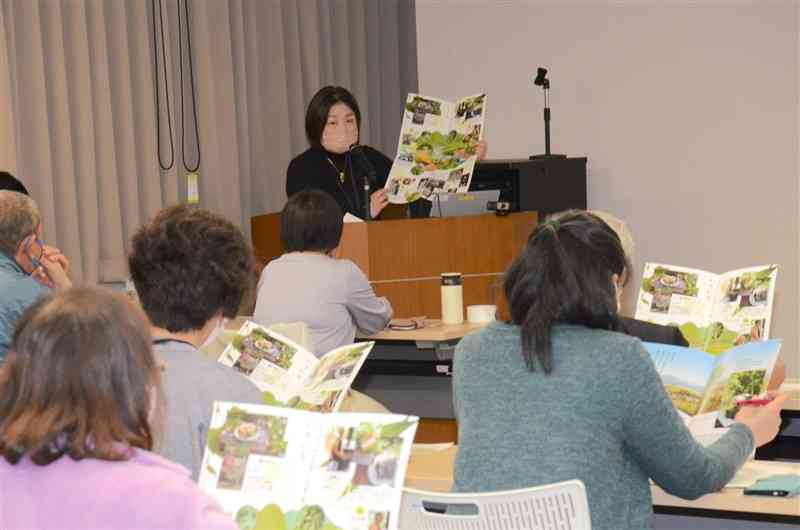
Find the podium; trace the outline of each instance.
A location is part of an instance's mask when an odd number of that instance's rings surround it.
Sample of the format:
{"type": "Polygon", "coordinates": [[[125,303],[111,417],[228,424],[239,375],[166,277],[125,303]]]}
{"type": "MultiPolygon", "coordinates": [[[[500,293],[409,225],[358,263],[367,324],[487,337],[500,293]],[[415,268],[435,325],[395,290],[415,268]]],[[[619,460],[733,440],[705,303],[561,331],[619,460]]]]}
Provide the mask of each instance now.
{"type": "MultiPolygon", "coordinates": [[[[387,297],[393,305],[395,317],[425,316],[429,318],[441,318],[440,274],[444,272],[461,272],[463,280],[463,297],[464,307],[475,304],[496,304],[502,289],[502,276],[511,262],[521,251],[538,220],[537,212],[520,212],[501,217],[492,214],[447,218],[405,219],[345,224],[337,257],[349,259],[358,265],[370,281],[377,295],[387,297]]],[[[283,251],[280,239],[280,214],[266,214],[251,218],[252,239],[256,257],[262,264],[279,256],[283,251]]]]}

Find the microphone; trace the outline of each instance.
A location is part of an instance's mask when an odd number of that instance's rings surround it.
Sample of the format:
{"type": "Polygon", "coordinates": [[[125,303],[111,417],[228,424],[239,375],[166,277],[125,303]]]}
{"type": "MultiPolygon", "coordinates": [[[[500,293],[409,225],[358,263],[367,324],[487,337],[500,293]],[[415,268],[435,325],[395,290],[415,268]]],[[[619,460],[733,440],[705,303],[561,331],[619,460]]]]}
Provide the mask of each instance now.
{"type": "Polygon", "coordinates": [[[364,206],[364,217],[365,221],[371,220],[371,210],[370,205],[371,187],[376,179],[376,173],[374,167],[368,159],[364,151],[364,146],[356,143],[350,146],[349,152],[356,161],[361,167],[364,172],[363,190],[364,206]]]}

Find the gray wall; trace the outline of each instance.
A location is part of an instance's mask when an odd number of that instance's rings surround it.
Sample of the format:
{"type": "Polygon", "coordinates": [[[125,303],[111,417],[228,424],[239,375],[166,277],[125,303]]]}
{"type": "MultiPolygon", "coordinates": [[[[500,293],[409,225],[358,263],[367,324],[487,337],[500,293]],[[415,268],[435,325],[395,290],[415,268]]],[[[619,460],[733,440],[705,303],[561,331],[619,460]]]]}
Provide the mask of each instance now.
{"type": "Polygon", "coordinates": [[[488,96],[486,131],[491,157],[519,157],[544,151],[541,90],[530,81],[539,64],[550,69],[553,151],[589,158],[589,207],[611,211],[627,221],[636,241],[634,282],[626,298],[626,309],[631,309],[642,262],[657,261],[721,272],[735,268],[774,262],[780,264],[772,336],[782,338],[790,377],[799,378],[798,343],[798,197],[798,9],[795,2],[694,1],[689,5],[671,1],[611,2],[475,1],[417,0],[417,13],[420,92],[448,99],[487,90],[488,96]]]}

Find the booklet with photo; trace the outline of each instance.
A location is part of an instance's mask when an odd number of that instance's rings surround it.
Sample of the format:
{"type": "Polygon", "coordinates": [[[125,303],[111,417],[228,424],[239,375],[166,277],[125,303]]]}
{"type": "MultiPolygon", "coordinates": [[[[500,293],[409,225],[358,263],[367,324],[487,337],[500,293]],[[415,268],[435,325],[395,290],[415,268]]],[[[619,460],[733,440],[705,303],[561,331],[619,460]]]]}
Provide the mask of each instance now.
{"type": "Polygon", "coordinates": [[[777,272],[777,265],[766,265],[735,270],[719,275],[700,270],[670,265],[647,263],[644,268],[640,292],[638,297],[635,318],[659,324],[678,326],[691,347],[713,354],[718,354],[738,345],[768,338],[769,334],[777,272]]]}
{"type": "Polygon", "coordinates": [[[730,425],[739,409],[739,403],[744,400],[750,400],[765,393],[781,347],[780,339],[744,343],[716,356],[694,349],[655,343],[643,343],[650,354],[671,400],[693,432],[703,432],[730,425]]]}
{"type": "Polygon", "coordinates": [[[323,412],[337,411],[354,379],[375,342],[356,343],[334,349],[318,358],[292,340],[251,321],[246,321],[217,361],[241,372],[252,380],[264,393],[265,403],[271,405],[323,412]]]}
{"type": "Polygon", "coordinates": [[[325,414],[259,405],[215,402],[202,468],[198,481],[200,488],[215,498],[242,530],[260,529],[385,530],[397,528],[399,508],[407,465],[418,421],[418,417],[389,414],[343,413],[325,414]]]}
{"type": "Polygon", "coordinates": [[[487,98],[485,94],[474,95],[452,102],[411,93],[407,96],[397,153],[385,185],[390,203],[398,204],[409,203],[421,198],[429,199],[436,193],[463,193],[468,191],[477,157],[476,152],[478,143],[482,138],[487,98]]]}

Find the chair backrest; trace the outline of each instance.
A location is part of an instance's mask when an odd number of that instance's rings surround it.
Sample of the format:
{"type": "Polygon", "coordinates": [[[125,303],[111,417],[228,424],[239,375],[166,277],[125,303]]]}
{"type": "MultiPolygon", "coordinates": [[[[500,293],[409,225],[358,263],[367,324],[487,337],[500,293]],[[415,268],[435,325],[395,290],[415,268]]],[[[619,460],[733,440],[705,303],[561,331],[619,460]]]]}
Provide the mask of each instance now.
{"type": "Polygon", "coordinates": [[[499,530],[523,529],[540,530],[582,530],[591,528],[587,496],[584,484],[579,480],[571,480],[543,486],[496,492],[471,494],[461,493],[436,493],[404,488],[398,526],[398,530],[482,530],[486,529],[499,530]]]}

